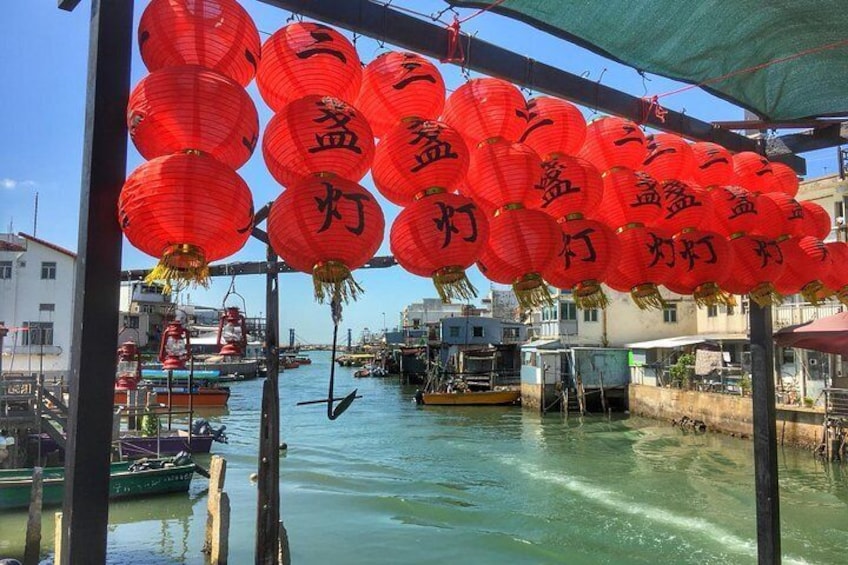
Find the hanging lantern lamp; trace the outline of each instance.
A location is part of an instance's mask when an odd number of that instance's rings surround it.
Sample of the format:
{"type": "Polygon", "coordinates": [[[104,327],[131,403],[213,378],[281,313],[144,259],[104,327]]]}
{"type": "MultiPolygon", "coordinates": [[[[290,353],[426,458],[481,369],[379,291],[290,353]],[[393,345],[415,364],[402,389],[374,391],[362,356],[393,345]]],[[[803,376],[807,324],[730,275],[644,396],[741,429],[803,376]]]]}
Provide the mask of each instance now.
{"type": "Polygon", "coordinates": [[[784,273],[775,282],[775,287],[777,291],[784,295],[800,293],[804,299],[816,306],[824,299],[832,295],[832,290],[825,287],[822,281],[826,277],[832,266],[832,259],[826,246],[820,239],[811,236],[785,239],[779,243],[786,265],[784,273]]]}
{"type": "Polygon", "coordinates": [[[706,188],[713,186],[726,185],[731,185],[735,183],[735,174],[733,166],[733,158],[729,151],[720,145],[709,142],[697,142],[691,145],[696,164],[694,178],[697,183],[706,188]]]}
{"type": "Polygon", "coordinates": [[[141,56],[148,70],[152,72],[165,68],[186,65],[197,65],[225,75],[245,88],[253,79],[260,61],[261,44],[257,28],[249,15],[236,0],[152,0],[144,10],[138,27],[138,40],[141,56]]]}
{"type": "Polygon", "coordinates": [[[223,356],[231,356],[240,357],[245,354],[247,343],[247,334],[246,319],[238,307],[226,307],[224,311],[220,316],[216,342],[219,348],[219,354],[223,356]]]}
{"type": "Polygon", "coordinates": [[[671,233],[675,234],[686,228],[697,228],[703,225],[711,223],[713,215],[712,200],[708,195],[705,190],[693,184],[689,184],[676,180],[660,182],[660,192],[662,196],[662,215],[651,224],[667,230],[671,233]]]}
{"type": "Polygon", "coordinates": [[[805,219],[804,209],[799,202],[787,194],[782,192],[773,192],[760,195],[760,199],[765,201],[770,200],[776,204],[780,214],[783,228],[783,232],[779,235],[803,236],[808,223],[805,219]]]}
{"type": "Polygon", "coordinates": [[[660,218],[663,214],[663,199],[658,182],[646,173],[622,167],[614,167],[602,173],[603,185],[603,197],[598,211],[588,216],[599,219],[615,230],[629,224],[637,224],[644,225],[651,224],[660,218]]]}
{"type": "Polygon", "coordinates": [[[503,137],[488,139],[471,150],[470,164],[465,181],[461,188],[462,193],[470,197],[487,213],[492,213],[497,209],[509,204],[523,203],[533,189],[541,180],[543,171],[540,158],[532,149],[523,144],[511,142],[503,137]]]}
{"type": "Polygon", "coordinates": [[[465,139],[467,144],[472,151],[480,143],[493,138],[501,137],[509,141],[516,141],[524,131],[526,123],[521,116],[526,106],[525,100],[519,89],[510,83],[500,79],[484,77],[469,80],[454,91],[446,100],[442,116],[442,120],[457,130],[465,139]]]}
{"type": "Polygon", "coordinates": [[[738,235],[729,239],[734,262],[730,275],[722,285],[722,289],[732,294],[741,295],[749,295],[752,300],[762,307],[782,303],[782,296],[776,291],[774,283],[784,272],[786,264],[782,251],[776,240],[756,235],[738,235]]]}
{"type": "Polygon", "coordinates": [[[773,170],[771,164],[768,159],[756,153],[749,151],[733,154],[733,165],[738,184],[753,192],[765,192],[771,185],[773,181],[773,170]]]}
{"type": "Polygon", "coordinates": [[[659,291],[658,285],[662,284],[673,275],[676,259],[676,250],[673,238],[667,231],[655,228],[648,228],[638,225],[629,225],[617,230],[618,246],[620,250],[620,258],[616,267],[607,274],[606,283],[616,291],[629,293],[636,305],[641,309],[662,309],[665,303],[659,291]]]}
{"type": "Polygon", "coordinates": [[[539,96],[528,101],[522,115],[526,122],[523,132],[517,140],[533,149],[543,159],[548,159],[555,154],[576,155],[584,143],[586,136],[586,121],[579,109],[575,105],[563,100],[546,96],[539,96]]]}
{"type": "Polygon", "coordinates": [[[667,181],[672,180],[687,181],[694,176],[696,168],[696,161],[694,153],[690,145],[680,136],[668,133],[660,133],[647,136],[647,153],[640,168],[659,181],[667,181]]]}
{"type": "Polygon", "coordinates": [[[184,370],[191,355],[190,333],[179,320],[171,319],[162,333],[160,344],[158,359],[162,364],[162,368],[167,371],[174,370],[184,370]]]}
{"type": "Polygon", "coordinates": [[[830,269],[825,271],[822,281],[825,286],[833,291],[837,300],[844,305],[848,306],[848,244],[844,242],[829,242],[825,244],[828,252],[831,258],[831,264],[830,269]]]}
{"type": "Polygon", "coordinates": [[[117,366],[116,373],[115,390],[136,390],[140,381],[142,380],[140,351],[136,343],[131,341],[127,341],[120,346],[117,351],[117,366]]]}
{"type": "Polygon", "coordinates": [[[577,156],[585,159],[592,163],[602,173],[614,167],[623,167],[635,170],[640,169],[647,154],[647,142],[644,134],[637,124],[629,120],[613,116],[607,116],[591,121],[587,126],[587,132],[584,144],[577,156]]]}
{"type": "Polygon", "coordinates": [[[562,154],[553,154],[541,164],[542,174],[540,181],[535,184],[524,200],[528,208],[542,210],[558,220],[572,214],[590,215],[596,213],[603,197],[604,185],[601,175],[591,163],[583,159],[562,154]]]}
{"type": "Polygon", "coordinates": [[[760,214],[756,204],[757,200],[752,193],[741,187],[729,185],[727,186],[714,186],[709,189],[708,194],[712,202],[713,215],[711,225],[708,219],[703,225],[727,237],[737,234],[743,234],[752,232],[758,226],[760,214]]]}
{"type": "Polygon", "coordinates": [[[794,198],[797,194],[799,189],[799,180],[797,174],[792,168],[785,164],[780,162],[771,162],[770,165],[772,170],[773,176],[771,183],[766,189],[767,192],[782,192],[794,198]]]}
{"type": "Polygon", "coordinates": [[[712,306],[731,303],[734,299],[720,288],[730,275],[733,267],[733,257],[730,245],[725,237],[715,232],[693,229],[682,232],[674,236],[674,243],[677,255],[673,279],[666,282],[666,286],[679,294],[692,295],[699,306],[712,306]]]}
{"type": "Polygon", "coordinates": [[[804,224],[802,231],[802,235],[810,235],[820,239],[826,239],[832,230],[832,223],[829,215],[825,209],[820,205],[811,201],[802,201],[799,203],[803,210],[804,224]]]}

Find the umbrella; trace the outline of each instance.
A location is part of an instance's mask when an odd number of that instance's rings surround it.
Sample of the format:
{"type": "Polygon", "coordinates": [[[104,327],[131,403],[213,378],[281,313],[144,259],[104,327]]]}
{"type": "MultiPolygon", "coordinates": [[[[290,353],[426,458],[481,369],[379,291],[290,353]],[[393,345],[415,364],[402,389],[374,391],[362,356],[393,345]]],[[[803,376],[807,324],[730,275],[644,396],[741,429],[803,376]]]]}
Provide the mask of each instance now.
{"type": "Polygon", "coordinates": [[[848,355],[848,312],[842,312],[837,314],[814,320],[806,323],[783,328],[774,334],[775,343],[779,346],[786,347],[795,347],[842,355],[848,355]]]}

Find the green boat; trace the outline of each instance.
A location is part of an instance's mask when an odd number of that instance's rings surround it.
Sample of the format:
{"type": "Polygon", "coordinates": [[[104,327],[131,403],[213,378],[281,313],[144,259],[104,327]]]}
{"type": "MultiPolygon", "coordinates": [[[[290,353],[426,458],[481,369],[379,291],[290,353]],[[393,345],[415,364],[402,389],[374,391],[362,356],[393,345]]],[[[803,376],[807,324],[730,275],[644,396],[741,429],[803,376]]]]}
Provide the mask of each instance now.
{"type": "MultiPolygon", "coordinates": [[[[134,462],[125,461],[111,464],[109,499],[139,497],[178,492],[187,492],[196,466],[190,458],[182,454],[171,458],[138,460],[134,462]]],[[[0,470],[0,510],[27,508],[30,504],[33,470],[29,469],[0,470]]],[[[48,467],[43,470],[42,506],[60,505],[63,501],[64,487],[64,467],[48,467]]]]}

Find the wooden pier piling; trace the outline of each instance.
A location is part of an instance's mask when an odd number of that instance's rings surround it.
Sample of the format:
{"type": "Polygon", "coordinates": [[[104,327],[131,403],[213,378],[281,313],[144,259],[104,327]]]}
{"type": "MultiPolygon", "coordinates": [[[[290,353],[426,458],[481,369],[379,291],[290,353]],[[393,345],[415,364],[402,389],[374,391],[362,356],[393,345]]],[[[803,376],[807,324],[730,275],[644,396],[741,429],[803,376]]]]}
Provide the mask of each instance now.
{"type": "Polygon", "coordinates": [[[226,473],[226,460],[220,456],[216,455],[212,457],[209,472],[209,483],[207,507],[207,518],[204,542],[202,553],[212,554],[214,534],[216,527],[216,518],[220,513],[221,501],[226,473]]]}
{"type": "Polygon", "coordinates": [[[40,549],[42,533],[41,523],[42,511],[43,489],[43,471],[42,467],[35,467],[33,470],[31,496],[29,508],[25,542],[24,565],[37,565],[40,560],[40,549]]]}

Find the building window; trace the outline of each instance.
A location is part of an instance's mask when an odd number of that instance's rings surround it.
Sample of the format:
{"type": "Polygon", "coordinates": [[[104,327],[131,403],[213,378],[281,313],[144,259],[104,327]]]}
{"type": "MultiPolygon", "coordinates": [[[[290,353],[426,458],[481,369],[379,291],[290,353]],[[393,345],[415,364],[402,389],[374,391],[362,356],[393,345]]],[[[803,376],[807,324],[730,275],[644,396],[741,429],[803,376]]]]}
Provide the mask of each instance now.
{"type": "Polygon", "coordinates": [[[56,280],[56,262],[42,262],[41,269],[41,279],[48,280],[56,280]]]}
{"type": "Polygon", "coordinates": [[[730,316],[731,316],[735,314],[735,307],[731,305],[728,305],[727,308],[727,315],[730,316]]]}
{"type": "Polygon", "coordinates": [[[503,330],[503,340],[514,339],[519,339],[519,328],[515,327],[504,327],[503,330]]]}
{"type": "Polygon", "coordinates": [[[483,326],[473,326],[473,337],[483,337],[484,333],[483,328],[483,326]]]}
{"type": "Polygon", "coordinates": [[[0,279],[12,279],[12,261],[0,261],[0,279]]]}
{"type": "Polygon", "coordinates": [[[53,345],[53,322],[24,322],[23,326],[25,330],[22,334],[22,345],[53,345]]]}
{"type": "Polygon", "coordinates": [[[590,309],[584,309],[583,314],[584,322],[598,322],[598,310],[594,308],[590,309]]]}
{"type": "Polygon", "coordinates": [[[663,309],[663,319],[665,323],[677,323],[677,304],[671,303],[673,304],[667,304],[663,309]]]}
{"type": "Polygon", "coordinates": [[[39,306],[39,311],[44,312],[54,312],[55,310],[55,304],[47,303],[41,303],[39,306]]]}
{"type": "Polygon", "coordinates": [[[138,329],[140,325],[139,322],[139,317],[135,316],[123,316],[123,324],[125,328],[134,329],[138,329]]]}
{"type": "Polygon", "coordinates": [[[741,303],[741,314],[744,315],[748,315],[749,311],[749,304],[748,300],[743,299],[741,303]]]}
{"type": "Polygon", "coordinates": [[[707,307],[707,317],[712,318],[717,317],[718,313],[718,306],[714,305],[711,305],[707,307]]]}
{"type": "Polygon", "coordinates": [[[419,318],[413,318],[412,323],[413,329],[418,329],[420,326],[421,322],[419,318]]]}
{"type": "Polygon", "coordinates": [[[460,328],[456,326],[451,326],[453,327],[449,327],[449,337],[459,337],[460,332],[460,328]]]}
{"type": "Polygon", "coordinates": [[[577,321],[577,310],[575,302],[560,302],[560,320],[567,321],[577,321]]]}

